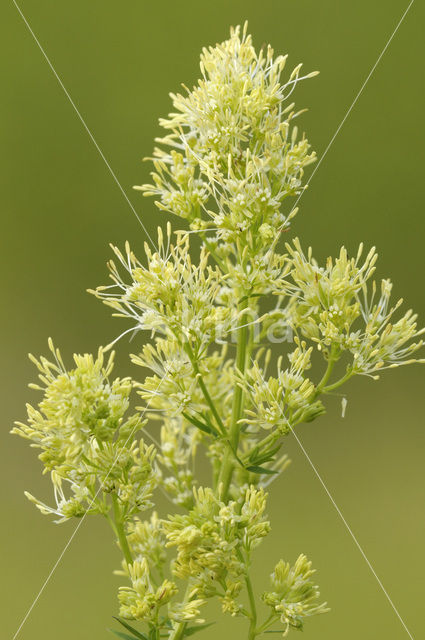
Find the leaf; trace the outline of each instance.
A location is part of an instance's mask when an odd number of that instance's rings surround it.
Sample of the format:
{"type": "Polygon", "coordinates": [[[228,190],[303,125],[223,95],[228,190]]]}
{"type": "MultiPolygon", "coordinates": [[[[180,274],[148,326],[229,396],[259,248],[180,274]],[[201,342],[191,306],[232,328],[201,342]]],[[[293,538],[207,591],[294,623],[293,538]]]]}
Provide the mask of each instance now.
{"type": "Polygon", "coordinates": [[[274,456],[273,456],[265,454],[261,456],[254,460],[250,460],[251,465],[256,466],[260,466],[268,462],[272,462],[275,460],[274,456]]]}
{"type": "Polygon", "coordinates": [[[101,469],[101,467],[88,459],[84,454],[82,454],[82,458],[84,462],[88,465],[93,467],[97,469],[101,469]]]}
{"type": "Polygon", "coordinates": [[[130,636],[129,634],[119,631],[113,629],[109,629],[109,631],[115,635],[123,640],[134,640],[134,636],[130,636]]]}
{"type": "Polygon", "coordinates": [[[218,431],[215,428],[200,421],[194,417],[189,415],[184,412],[182,412],[182,414],[187,421],[198,428],[202,431],[209,434],[209,435],[213,435],[214,437],[218,437],[219,435],[218,431]]]}
{"type": "Polygon", "coordinates": [[[254,462],[255,461],[257,456],[258,456],[259,451],[259,447],[257,444],[252,450],[250,454],[249,453],[249,458],[250,462],[254,462]]]}
{"type": "Polygon", "coordinates": [[[282,445],[280,444],[274,448],[259,454],[260,453],[253,451],[249,457],[250,462],[254,465],[260,465],[265,462],[270,461],[274,458],[275,454],[279,451],[282,445]]]}
{"type": "Polygon", "coordinates": [[[194,634],[199,631],[203,630],[215,624],[214,622],[210,622],[212,623],[207,623],[191,627],[185,629],[185,636],[189,636],[194,634]]]}
{"type": "Polygon", "coordinates": [[[259,293],[251,293],[241,298],[238,302],[239,304],[246,300],[249,300],[250,298],[259,297],[263,296],[265,294],[259,293]]]}
{"type": "Polygon", "coordinates": [[[282,630],[266,630],[268,631],[264,631],[263,633],[282,633],[282,630]]]}
{"type": "Polygon", "coordinates": [[[131,639],[132,640],[134,639],[132,638],[137,638],[140,640],[148,640],[147,636],[137,630],[130,625],[126,622],[117,617],[114,616],[115,621],[116,620],[125,628],[132,634],[131,639]]]}
{"type": "Polygon", "coordinates": [[[278,471],[255,465],[253,465],[246,467],[246,471],[247,470],[253,473],[260,474],[264,474],[271,475],[278,474],[278,471]]]}
{"type": "Polygon", "coordinates": [[[211,420],[209,416],[208,412],[204,411],[205,412],[196,411],[197,415],[202,419],[201,422],[212,429],[213,429],[213,431],[217,432],[219,438],[222,434],[222,428],[220,425],[216,426],[214,426],[214,424],[211,420]]]}
{"type": "Polygon", "coordinates": [[[245,469],[245,466],[241,459],[239,458],[237,454],[233,448],[231,442],[230,444],[230,440],[226,439],[225,441],[226,443],[229,447],[232,453],[236,460],[243,469],[245,469]]]}

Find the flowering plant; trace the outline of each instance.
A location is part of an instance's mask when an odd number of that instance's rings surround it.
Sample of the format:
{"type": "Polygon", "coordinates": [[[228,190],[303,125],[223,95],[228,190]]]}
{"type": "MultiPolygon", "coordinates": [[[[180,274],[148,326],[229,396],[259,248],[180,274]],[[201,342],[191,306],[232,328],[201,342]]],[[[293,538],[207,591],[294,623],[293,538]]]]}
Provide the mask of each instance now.
{"type": "Polygon", "coordinates": [[[113,285],[98,287],[93,293],[132,325],[127,331],[148,331],[151,339],[130,359],[142,372],[135,380],[112,378],[113,356],[110,347],[100,348],[97,355],[76,355],[69,370],[50,340],[51,360],[32,358],[39,371],[41,385],[30,385],[44,394],[37,408],[28,405],[28,423],[17,423],[13,432],[31,441],[53,483],[55,507],[26,494],[42,513],[56,515],[56,523],[100,513],[110,524],[124,559],[119,574],[126,583],[118,589],[119,621],[126,630],[115,632],[121,638],[181,640],[208,626],[206,603],[218,598],[224,613],[247,618],[249,640],[268,632],[302,629],[307,617],[327,611],[314,580],[312,565],[303,554],[292,565],[280,559],[272,572],[270,590],[261,595],[262,615],[250,576],[253,553],[271,529],[266,514],[267,489],[289,463],[282,449],[284,437],[302,423],[313,421],[325,412],[325,397],[357,374],[377,378],[380,371],[412,362],[422,342],[413,312],[395,317],[401,302],[390,304],[391,283],[372,281],[377,257],[373,248],[364,258],[362,245],[354,258],[342,247],[338,257],[321,266],[296,238],[282,253],[278,242],[297,211],[285,201],[302,193],[304,169],[316,159],[305,137],[299,137],[293,122],[300,114],[289,100],[298,82],[315,74],[301,75],[301,64],[285,77],[286,57],[275,56],[270,47],[257,53],[245,28],[232,29],[229,40],[201,52],[201,80],[193,90],[172,96],[174,112],[160,122],[166,133],[153,153],[152,183],[136,188],[156,197],[157,206],[186,220],[187,231],[158,230],[158,242],[153,251],[147,243],[141,262],[126,243],[124,251],[114,248],[115,260],[108,263],[113,285]],[[158,490],[168,497],[174,512],[162,515],[153,509],[158,490]],[[132,389],[144,403],[128,416],[132,389]],[[210,469],[209,480],[195,471],[196,460],[210,469]],[[161,423],[154,436],[149,432],[148,419],[161,423]],[[191,238],[201,239],[196,260],[191,238]]]}

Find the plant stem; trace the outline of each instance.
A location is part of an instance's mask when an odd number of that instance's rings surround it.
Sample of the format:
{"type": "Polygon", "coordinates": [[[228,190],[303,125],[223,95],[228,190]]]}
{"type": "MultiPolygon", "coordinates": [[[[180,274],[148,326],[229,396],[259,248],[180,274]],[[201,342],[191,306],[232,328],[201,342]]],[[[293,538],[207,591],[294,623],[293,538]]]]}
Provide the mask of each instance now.
{"type": "MultiPolygon", "coordinates": [[[[168,640],[180,640],[184,637],[184,633],[188,622],[180,622],[171,632],[169,636],[168,640]]],[[[188,583],[185,593],[184,600],[184,604],[190,600],[191,589],[188,583]]]]}
{"type": "Polygon", "coordinates": [[[334,383],[323,388],[323,393],[327,393],[337,388],[343,384],[347,381],[353,376],[355,372],[352,370],[350,370],[346,372],[346,373],[341,379],[334,383]]]}
{"type": "Polygon", "coordinates": [[[187,623],[185,622],[181,622],[174,628],[169,636],[169,640],[180,640],[184,637],[184,633],[186,628],[187,623]]]}
{"type": "Polygon", "coordinates": [[[211,256],[212,256],[219,267],[222,271],[224,273],[228,272],[225,264],[217,255],[214,249],[211,245],[205,233],[201,233],[200,236],[206,247],[211,256]]]}
{"type": "Polygon", "coordinates": [[[185,348],[193,367],[195,373],[198,378],[198,382],[199,386],[210,409],[217,423],[222,434],[224,435],[226,431],[225,427],[221,418],[217,411],[217,410],[200,373],[199,368],[189,343],[186,343],[185,348]]]}
{"type": "Polygon", "coordinates": [[[332,373],[335,364],[338,359],[338,347],[332,345],[328,360],[327,368],[322,378],[318,384],[315,393],[314,397],[317,397],[321,393],[329,379],[332,373]]]}
{"type": "MultiPolygon", "coordinates": [[[[233,397],[232,416],[229,434],[229,440],[232,450],[236,453],[239,441],[240,428],[239,421],[241,417],[243,405],[243,389],[238,385],[236,385],[233,397]]],[[[218,484],[221,494],[220,496],[223,501],[227,500],[230,485],[234,467],[234,456],[231,451],[227,451],[224,460],[220,475],[218,484]]],[[[236,368],[242,375],[245,371],[248,329],[248,326],[241,326],[238,330],[237,339],[236,368]]],[[[246,298],[241,304],[241,311],[247,308],[248,301],[246,298]]]]}
{"type": "Polygon", "coordinates": [[[256,630],[256,635],[259,635],[263,633],[276,619],[276,614],[271,614],[267,620],[259,627],[256,630]]]}
{"type": "Polygon", "coordinates": [[[257,616],[255,598],[253,591],[252,584],[248,574],[245,579],[251,610],[251,618],[249,630],[248,635],[248,640],[254,640],[257,634],[256,632],[257,616]]]}
{"type": "MultiPolygon", "coordinates": [[[[259,454],[272,446],[283,436],[292,428],[288,426],[286,430],[278,428],[265,437],[257,443],[258,450],[259,454]]],[[[247,465],[249,464],[249,453],[248,456],[242,459],[242,462],[247,465]]]]}
{"type": "Polygon", "coordinates": [[[112,494],[113,509],[114,513],[115,527],[121,549],[123,553],[126,563],[130,566],[133,562],[133,560],[128,542],[125,532],[121,513],[116,494],[112,494]]]}

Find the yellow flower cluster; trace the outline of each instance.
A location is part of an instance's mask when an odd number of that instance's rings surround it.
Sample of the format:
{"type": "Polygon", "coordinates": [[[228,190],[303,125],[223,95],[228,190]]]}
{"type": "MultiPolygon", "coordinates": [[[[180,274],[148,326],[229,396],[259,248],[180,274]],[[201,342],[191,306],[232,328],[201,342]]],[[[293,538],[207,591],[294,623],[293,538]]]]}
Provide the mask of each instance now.
{"type": "Polygon", "coordinates": [[[109,380],[109,376],[112,371],[114,354],[105,362],[104,351],[100,348],[96,359],[91,355],[74,355],[75,368],[67,371],[58,349],[49,341],[50,349],[54,357],[54,363],[43,357],[38,360],[31,356],[39,371],[39,376],[43,386],[32,384],[31,387],[43,392],[43,398],[36,409],[27,404],[28,424],[17,423],[12,432],[31,441],[32,445],[42,450],[39,456],[45,467],[45,472],[50,472],[57,506],[51,508],[28,493],[27,497],[45,514],[56,514],[61,522],[73,517],[80,517],[87,513],[99,513],[107,514],[112,507],[107,495],[115,496],[125,517],[151,506],[150,497],[157,482],[157,473],[154,467],[155,452],[153,447],[147,447],[142,440],[137,441],[135,435],[142,425],[141,417],[138,413],[124,421],[132,385],[130,378],[109,380]]]}
{"type": "Polygon", "coordinates": [[[271,576],[273,591],[263,593],[262,598],[265,604],[271,608],[275,618],[280,620],[284,626],[284,637],[291,628],[302,630],[304,619],[309,616],[327,612],[326,604],[316,604],[320,594],[318,588],[311,579],[315,571],[311,568],[311,564],[304,555],[300,555],[293,567],[281,560],[276,566],[271,576]]]}
{"type": "Polygon", "coordinates": [[[393,316],[402,303],[401,299],[391,308],[390,301],[392,286],[390,280],[381,280],[381,297],[375,302],[377,286],[374,281],[370,287],[369,282],[375,270],[377,255],[373,247],[361,265],[363,245],[359,248],[356,258],[349,258],[344,246],[335,262],[330,257],[322,268],[313,257],[311,247],[306,257],[302,250],[299,241],[295,239],[294,246],[287,245],[292,261],[291,279],[285,288],[292,296],[287,308],[288,322],[294,330],[313,342],[329,358],[336,360],[345,352],[351,354],[352,359],[347,368],[347,374],[372,374],[382,369],[423,361],[412,358],[413,354],[423,346],[423,339],[415,340],[424,334],[425,329],[417,330],[417,316],[410,310],[395,322],[393,316]]]}
{"type": "Polygon", "coordinates": [[[264,255],[277,234],[287,225],[294,212],[282,213],[282,206],[287,197],[298,195],[303,188],[301,182],[305,167],[315,160],[315,154],[310,152],[307,140],[303,137],[299,139],[297,129],[292,123],[299,114],[290,98],[298,82],[317,74],[300,75],[301,64],[284,78],[287,56],[275,56],[272,47],[256,52],[246,26],[242,30],[238,27],[232,30],[229,40],[201,52],[202,79],[187,95],[171,94],[175,112],[159,121],[168,134],[157,141],[162,145],[154,150],[152,183],[139,187],[145,194],[157,196],[158,207],[188,220],[193,230],[214,229],[216,234],[211,239],[219,255],[232,255],[236,264],[240,247],[246,247],[252,259],[264,255]]]}
{"type": "Polygon", "coordinates": [[[132,587],[120,587],[119,592],[120,614],[123,618],[153,622],[158,621],[159,610],[171,600],[178,590],[174,583],[166,579],[156,588],[153,584],[147,560],[143,559],[141,560],[135,560],[129,567],[129,573],[132,587]]]}
{"type": "Polygon", "coordinates": [[[257,52],[245,27],[232,29],[229,40],[201,52],[201,81],[184,95],[172,94],[174,112],[160,122],[166,133],[154,151],[152,184],[140,187],[146,195],[155,195],[158,207],[179,216],[190,228],[185,231],[158,230],[158,246],[153,250],[146,244],[144,258],[138,259],[127,242],[123,252],[113,247],[115,259],[108,264],[112,283],[91,292],[131,324],[121,335],[146,331],[149,339],[130,356],[138,377],[110,380],[114,355],[105,360],[106,348],[96,355],[74,356],[75,366],[67,371],[58,351],[50,344],[53,360],[32,358],[39,370],[43,397],[37,408],[28,405],[28,424],[18,423],[14,431],[40,449],[40,458],[52,479],[56,503],[53,508],[26,494],[43,513],[55,513],[59,522],[93,512],[106,516],[124,557],[120,573],[129,582],[118,591],[125,638],[183,640],[206,626],[200,612],[211,598],[219,599],[223,612],[247,618],[249,640],[268,632],[302,629],[305,618],[324,612],[310,562],[302,554],[292,567],[281,559],[272,575],[272,589],[261,597],[272,613],[262,623],[250,576],[251,554],[269,532],[265,490],[289,464],[283,437],[303,423],[313,421],[325,412],[324,397],[357,373],[376,377],[379,370],[415,361],[413,355],[424,344],[413,312],[395,318],[400,303],[390,304],[391,282],[372,282],[377,256],[373,248],[364,258],[362,245],[353,259],[343,247],[337,258],[320,265],[298,240],[286,245],[286,253],[279,252],[278,241],[297,211],[285,200],[301,194],[304,170],[316,157],[293,123],[298,114],[290,98],[298,82],[315,74],[301,75],[301,64],[286,75],[286,56],[275,56],[271,47],[257,52]],[[174,505],[170,514],[142,519],[142,512],[156,504],[157,490],[174,505]],[[131,388],[136,388],[144,405],[127,418],[131,388]],[[154,444],[149,446],[135,433],[142,428],[154,444]],[[127,620],[143,624],[142,629],[132,627],[127,620]],[[151,434],[149,421],[160,427],[151,434]]]}
{"type": "Polygon", "coordinates": [[[210,488],[199,488],[194,490],[194,506],[187,514],[170,516],[163,525],[167,540],[167,547],[177,547],[177,555],[173,567],[173,572],[177,577],[190,580],[196,587],[197,593],[209,597],[216,593],[222,600],[224,609],[233,613],[240,609],[234,600],[240,589],[236,586],[247,572],[247,559],[252,551],[269,532],[270,526],[264,515],[266,504],[266,495],[263,490],[252,487],[242,491],[238,500],[223,503],[210,488]]]}

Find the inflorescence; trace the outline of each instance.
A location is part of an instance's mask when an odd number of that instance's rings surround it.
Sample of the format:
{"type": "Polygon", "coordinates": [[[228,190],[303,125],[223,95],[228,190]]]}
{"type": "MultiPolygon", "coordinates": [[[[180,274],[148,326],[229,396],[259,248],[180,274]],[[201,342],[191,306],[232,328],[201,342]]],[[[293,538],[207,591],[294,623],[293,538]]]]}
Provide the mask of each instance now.
{"type": "Polygon", "coordinates": [[[31,441],[52,480],[56,505],[50,507],[27,493],[42,513],[54,514],[60,522],[98,512],[110,522],[124,557],[119,573],[128,583],[119,589],[120,617],[128,632],[139,638],[179,640],[208,624],[207,602],[216,597],[225,613],[247,618],[249,640],[277,626],[284,636],[291,629],[302,629],[306,619],[327,610],[320,599],[310,562],[301,554],[293,566],[280,559],[271,575],[271,589],[260,597],[269,614],[261,621],[249,572],[254,551],[271,530],[266,513],[267,487],[287,467],[288,459],[282,448],[285,436],[302,423],[313,421],[325,412],[325,397],[357,374],[378,378],[379,371],[416,361],[415,352],[424,344],[413,312],[397,315],[401,301],[392,304],[390,280],[373,281],[377,257],[375,249],[349,257],[345,248],[321,266],[296,238],[283,253],[277,248],[282,230],[287,230],[296,212],[286,200],[302,194],[304,170],[316,159],[304,135],[300,136],[294,122],[299,114],[290,98],[299,82],[316,74],[301,75],[301,64],[287,74],[287,57],[276,56],[270,47],[257,53],[245,27],[232,29],[229,40],[201,52],[201,79],[194,89],[171,95],[174,111],[160,122],[165,131],[153,153],[152,183],[137,188],[156,198],[156,206],[183,219],[188,231],[159,230],[156,250],[145,247],[145,255],[139,260],[127,244],[108,265],[112,282],[92,292],[127,323],[124,333],[147,332],[147,340],[131,358],[140,373],[134,378],[112,379],[113,357],[102,347],[96,356],[76,354],[73,368],[68,369],[51,341],[52,360],[34,358],[42,385],[31,385],[44,394],[36,409],[28,404],[28,423],[17,423],[13,432],[31,441]],[[153,509],[159,490],[169,499],[175,512],[162,517],[155,511],[145,519],[145,511],[153,509]],[[128,415],[132,389],[142,404],[128,415]],[[201,241],[198,255],[191,243],[194,233],[201,241]],[[158,430],[150,432],[147,419],[159,422],[158,430]],[[144,624],[134,631],[126,620],[144,624]]]}

